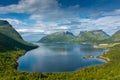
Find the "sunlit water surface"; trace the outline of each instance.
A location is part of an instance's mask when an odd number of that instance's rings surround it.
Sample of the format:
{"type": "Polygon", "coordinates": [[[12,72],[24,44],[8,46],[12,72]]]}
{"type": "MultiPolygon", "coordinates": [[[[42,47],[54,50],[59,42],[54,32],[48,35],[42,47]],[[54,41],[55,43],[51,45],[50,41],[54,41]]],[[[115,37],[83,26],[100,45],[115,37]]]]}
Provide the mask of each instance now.
{"type": "Polygon", "coordinates": [[[93,46],[91,45],[72,44],[47,44],[35,43],[40,46],[39,48],[29,51],[23,56],[19,58],[17,62],[19,63],[18,70],[29,72],[62,72],[75,71],[81,68],[94,65],[97,65],[101,64],[106,63],[106,61],[101,59],[96,58],[96,56],[102,55],[105,50],[106,49],[98,48],[93,48],[93,46]],[[94,56],[94,58],[83,58],[86,56],[94,56]]]}

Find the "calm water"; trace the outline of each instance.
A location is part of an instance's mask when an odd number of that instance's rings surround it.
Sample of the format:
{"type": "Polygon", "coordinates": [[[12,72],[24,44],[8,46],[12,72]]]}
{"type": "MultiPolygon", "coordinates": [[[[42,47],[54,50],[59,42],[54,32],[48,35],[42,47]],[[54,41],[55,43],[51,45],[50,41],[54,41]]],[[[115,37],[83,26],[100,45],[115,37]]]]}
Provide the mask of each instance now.
{"type": "Polygon", "coordinates": [[[106,49],[102,49],[94,48],[90,45],[71,44],[42,44],[36,43],[41,46],[40,47],[36,49],[32,50],[28,52],[23,56],[18,59],[18,61],[19,65],[18,70],[29,72],[61,72],[74,71],[81,68],[89,66],[101,64],[106,63],[106,61],[96,58],[92,58],[86,59],[82,57],[87,56],[92,56],[96,57],[97,56],[102,55],[105,50],[106,49]]]}

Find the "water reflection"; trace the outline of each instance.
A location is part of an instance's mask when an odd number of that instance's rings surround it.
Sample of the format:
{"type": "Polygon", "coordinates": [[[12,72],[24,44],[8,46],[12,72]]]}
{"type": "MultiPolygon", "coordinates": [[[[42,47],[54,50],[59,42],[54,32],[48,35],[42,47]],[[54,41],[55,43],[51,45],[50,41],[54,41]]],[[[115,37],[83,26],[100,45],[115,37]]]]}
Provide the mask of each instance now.
{"type": "Polygon", "coordinates": [[[95,56],[102,55],[102,53],[106,50],[104,49],[93,48],[92,45],[88,45],[72,44],[37,44],[41,46],[40,47],[36,49],[32,50],[28,52],[18,60],[19,65],[18,69],[22,71],[33,72],[59,72],[74,71],[78,69],[78,68],[82,68],[88,66],[101,64],[105,63],[105,61],[100,59],[95,58],[85,59],[84,60],[83,56],[90,56],[88,55],[95,56]]]}

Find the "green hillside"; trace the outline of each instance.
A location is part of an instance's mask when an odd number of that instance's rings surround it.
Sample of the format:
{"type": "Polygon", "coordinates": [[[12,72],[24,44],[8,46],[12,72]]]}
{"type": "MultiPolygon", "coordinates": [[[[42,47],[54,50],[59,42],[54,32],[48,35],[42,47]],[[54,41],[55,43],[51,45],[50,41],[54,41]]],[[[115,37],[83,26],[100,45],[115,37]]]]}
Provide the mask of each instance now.
{"type": "Polygon", "coordinates": [[[116,32],[115,32],[112,36],[107,39],[101,41],[98,43],[106,43],[110,44],[119,43],[120,41],[120,30],[116,32]]]}
{"type": "Polygon", "coordinates": [[[19,34],[7,21],[1,20],[0,21],[0,51],[7,51],[11,50],[22,49],[29,50],[36,47],[35,45],[25,42],[19,34]]]}
{"type": "Polygon", "coordinates": [[[0,21],[0,33],[1,33],[7,36],[19,41],[24,39],[22,39],[22,38],[19,34],[12,26],[13,25],[10,25],[7,21],[1,20],[0,21]]]}
{"type": "Polygon", "coordinates": [[[120,45],[117,45],[113,47],[107,52],[105,52],[105,55],[104,53],[103,58],[108,58],[111,60],[109,61],[108,62],[108,63],[100,65],[94,66],[89,67],[81,69],[75,72],[71,72],[57,73],[43,73],[45,74],[39,73],[31,73],[23,72],[16,70],[16,65],[15,67],[16,61],[16,60],[19,56],[20,55],[24,54],[25,51],[19,50],[21,51],[13,51],[7,52],[3,52],[1,53],[0,51],[0,80],[120,80],[120,57],[119,59],[120,53],[120,45]]]}
{"type": "Polygon", "coordinates": [[[39,42],[46,43],[67,43],[74,42],[72,41],[76,38],[75,37],[72,33],[68,32],[57,32],[46,36],[42,38],[39,42]]]}
{"type": "Polygon", "coordinates": [[[94,31],[84,31],[80,32],[80,34],[79,35],[75,37],[71,32],[59,32],[53,33],[42,38],[39,42],[46,43],[86,43],[93,44],[98,42],[109,38],[110,36],[103,31],[101,30],[96,30],[94,31]]]}
{"type": "Polygon", "coordinates": [[[93,43],[93,44],[98,42],[102,40],[108,39],[110,36],[103,31],[101,30],[95,30],[93,31],[84,31],[80,32],[79,36],[76,38],[76,42],[83,43],[93,43]]]}
{"type": "Polygon", "coordinates": [[[118,31],[114,34],[112,35],[113,36],[109,39],[114,42],[119,42],[120,40],[120,30],[118,31]]]}
{"type": "MultiPolygon", "coordinates": [[[[3,51],[1,52],[6,51],[10,51],[11,49],[11,51],[19,49],[29,50],[33,48],[35,48],[35,46],[31,44],[29,45],[28,43],[24,44],[20,42],[5,35],[1,33],[0,34],[0,51],[3,51]],[[27,46],[27,44],[28,44],[28,45],[27,46]]],[[[25,43],[25,42],[24,41],[24,43],[25,43]]]]}
{"type": "MultiPolygon", "coordinates": [[[[109,51],[104,53],[104,55],[100,58],[105,58],[103,59],[107,60],[109,59],[108,63],[100,65],[87,67],[79,70],[75,72],[71,72],[55,73],[43,73],[45,74],[39,73],[29,73],[16,70],[16,69],[18,65],[16,62],[19,56],[24,54],[26,50],[28,50],[37,47],[24,41],[18,33],[11,27],[10,29],[6,27],[6,29],[2,29],[7,25],[0,25],[1,30],[0,33],[0,80],[120,80],[120,62],[119,64],[120,58],[119,59],[120,53],[120,45],[117,45],[113,47],[109,48],[109,51]],[[4,30],[8,31],[5,34],[4,30]],[[7,33],[10,32],[10,34],[7,33]]],[[[71,39],[75,39],[74,35],[69,32],[59,32],[61,33],[52,34],[56,37],[60,36],[63,38],[58,38],[61,40],[58,42],[62,42],[61,39],[64,38],[67,42],[69,38],[71,43],[71,39]]],[[[119,41],[118,39],[119,37],[119,32],[118,30],[110,39],[112,40],[119,41]]],[[[1,21],[0,24],[3,24],[1,21]]],[[[53,38],[54,40],[54,37],[53,38]]],[[[57,40],[56,41],[57,43],[57,40]]]]}

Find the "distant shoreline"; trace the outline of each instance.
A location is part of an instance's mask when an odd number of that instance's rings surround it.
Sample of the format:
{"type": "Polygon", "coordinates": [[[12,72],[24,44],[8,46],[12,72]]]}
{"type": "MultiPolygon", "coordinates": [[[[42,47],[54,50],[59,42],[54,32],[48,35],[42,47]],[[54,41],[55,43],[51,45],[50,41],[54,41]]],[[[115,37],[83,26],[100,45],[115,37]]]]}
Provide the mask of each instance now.
{"type": "Polygon", "coordinates": [[[99,56],[95,57],[101,59],[102,59],[108,62],[112,61],[107,57],[101,56],[99,56]]]}
{"type": "Polygon", "coordinates": [[[93,45],[94,48],[109,48],[114,46],[120,44],[120,43],[109,43],[111,44],[105,43],[101,43],[103,44],[93,45]]]}

